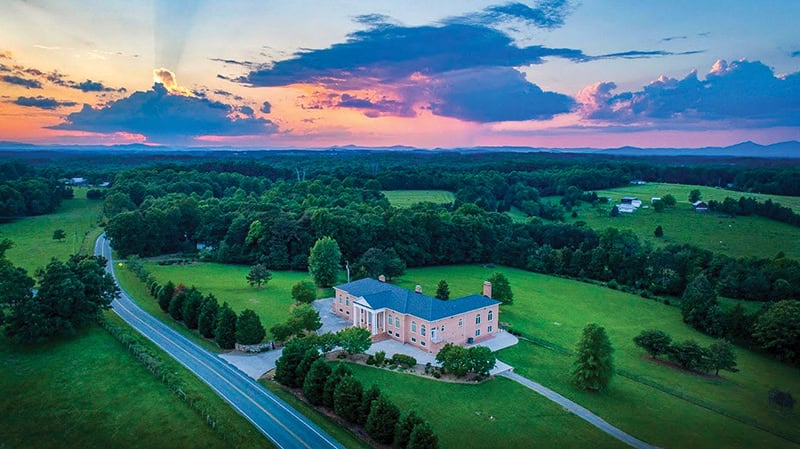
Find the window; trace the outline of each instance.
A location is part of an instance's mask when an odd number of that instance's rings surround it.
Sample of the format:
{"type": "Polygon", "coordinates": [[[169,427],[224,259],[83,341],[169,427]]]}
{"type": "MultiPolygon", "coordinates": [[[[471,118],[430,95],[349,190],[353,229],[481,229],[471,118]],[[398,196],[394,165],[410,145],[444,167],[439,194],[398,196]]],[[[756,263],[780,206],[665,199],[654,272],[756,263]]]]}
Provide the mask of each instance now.
{"type": "Polygon", "coordinates": [[[444,332],[445,332],[445,325],[442,325],[441,327],[441,331],[444,332]]]}
{"type": "Polygon", "coordinates": [[[417,329],[417,326],[415,321],[412,321],[411,324],[411,331],[412,333],[416,333],[417,329]]]}
{"type": "Polygon", "coordinates": [[[493,326],[489,325],[491,326],[488,326],[487,331],[488,333],[492,333],[493,330],[493,326]]]}
{"type": "Polygon", "coordinates": [[[339,312],[343,312],[343,309],[341,308],[339,308],[339,312]]]}
{"type": "Polygon", "coordinates": [[[420,332],[421,336],[426,336],[426,327],[425,325],[421,325],[420,328],[420,332]]]}
{"type": "Polygon", "coordinates": [[[399,317],[395,317],[395,327],[399,328],[400,326],[400,322],[399,317]]]}
{"type": "Polygon", "coordinates": [[[411,340],[413,342],[417,342],[416,338],[414,337],[412,337],[411,340]]]}
{"type": "Polygon", "coordinates": [[[397,332],[395,332],[395,335],[396,337],[400,337],[400,334],[397,332]]]}
{"type": "Polygon", "coordinates": [[[480,336],[480,329],[476,329],[475,334],[476,338],[478,336],[480,336]]]}
{"type": "Polygon", "coordinates": [[[393,322],[392,317],[392,315],[390,314],[388,314],[388,320],[387,320],[390,326],[391,326],[392,322],[393,322]]]}
{"type": "Polygon", "coordinates": [[[459,329],[461,327],[463,327],[463,319],[459,319],[458,325],[459,329]]]}
{"type": "Polygon", "coordinates": [[[478,325],[481,323],[481,319],[480,314],[476,314],[475,320],[475,324],[478,325]]]}
{"type": "Polygon", "coordinates": [[[345,314],[350,315],[350,311],[349,310],[345,312],[347,313],[345,314]]]}
{"type": "Polygon", "coordinates": [[[342,301],[342,297],[340,294],[338,297],[338,301],[340,304],[344,301],[342,301]]]}
{"type": "Polygon", "coordinates": [[[493,311],[490,310],[488,313],[488,321],[493,321],[493,311]]]}
{"type": "Polygon", "coordinates": [[[422,346],[426,346],[426,342],[424,341],[422,341],[420,342],[422,346]]]}
{"type": "Polygon", "coordinates": [[[350,304],[349,298],[347,299],[346,300],[346,305],[349,306],[350,304]]]}

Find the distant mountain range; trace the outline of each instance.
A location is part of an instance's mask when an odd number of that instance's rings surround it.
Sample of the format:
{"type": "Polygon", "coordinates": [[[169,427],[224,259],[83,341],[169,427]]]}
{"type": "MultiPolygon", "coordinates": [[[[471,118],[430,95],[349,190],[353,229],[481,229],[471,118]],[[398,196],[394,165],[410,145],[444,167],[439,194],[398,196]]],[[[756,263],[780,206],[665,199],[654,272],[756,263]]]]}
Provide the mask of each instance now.
{"type": "Polygon", "coordinates": [[[474,153],[489,152],[539,152],[569,154],[591,154],[632,157],[662,156],[729,157],[800,159],[800,142],[796,141],[783,142],[769,145],[762,145],[749,141],[725,147],[675,148],[644,148],[628,146],[610,149],[584,148],[544,148],[509,146],[454,148],[434,148],[430,149],[399,145],[383,147],[371,147],[352,145],[326,147],[292,148],[246,147],[178,147],[155,145],[133,144],[104,146],[94,145],[40,145],[0,141],[0,151],[8,152],[21,151],[29,152],[33,151],[106,152],[138,152],[171,153],[214,151],[326,151],[340,152],[363,151],[381,151],[410,152],[414,151],[474,153]]]}

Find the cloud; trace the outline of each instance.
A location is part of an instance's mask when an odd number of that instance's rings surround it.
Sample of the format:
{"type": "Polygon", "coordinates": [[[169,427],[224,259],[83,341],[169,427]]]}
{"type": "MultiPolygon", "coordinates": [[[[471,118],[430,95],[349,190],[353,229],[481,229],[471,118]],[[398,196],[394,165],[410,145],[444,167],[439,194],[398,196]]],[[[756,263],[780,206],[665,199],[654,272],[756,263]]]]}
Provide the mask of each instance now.
{"type": "Polygon", "coordinates": [[[104,86],[101,82],[95,82],[91,80],[87,79],[88,80],[78,83],[73,87],[84,92],[93,92],[111,91],[115,90],[104,86]]]}
{"type": "Polygon", "coordinates": [[[162,84],[156,83],[151,91],[138,91],[127,97],[111,102],[104,107],[94,108],[85,104],[81,111],[69,114],[64,122],[50,128],[64,130],[73,130],[103,133],[124,132],[145,135],[149,141],[176,143],[190,141],[195,137],[207,135],[224,136],[265,135],[277,132],[277,126],[271,121],[258,118],[236,118],[235,109],[229,105],[203,98],[173,94],[162,84]]]}
{"type": "Polygon", "coordinates": [[[220,62],[226,64],[233,65],[237,65],[245,67],[252,69],[257,67],[261,64],[246,60],[242,61],[232,59],[218,58],[210,58],[209,60],[216,62],[220,62]]]}
{"type": "Polygon", "coordinates": [[[569,96],[554,92],[546,92],[536,85],[527,81],[522,73],[510,68],[486,68],[451,72],[435,81],[431,88],[432,95],[438,99],[431,104],[431,111],[438,115],[452,117],[475,122],[488,122],[534,120],[544,120],[552,118],[556,114],[567,113],[574,107],[575,101],[569,96]]]}
{"type": "Polygon", "coordinates": [[[635,92],[611,93],[617,87],[612,83],[600,83],[586,88],[577,95],[583,116],[587,118],[622,123],[670,122],[675,123],[686,123],[702,121],[736,122],[744,126],[800,126],[800,72],[777,77],[771,68],[758,61],[734,61],[729,64],[723,60],[718,60],[703,80],[694,71],[681,79],[662,77],[635,92]]]}
{"type": "Polygon", "coordinates": [[[268,101],[264,101],[260,109],[261,112],[265,114],[269,114],[271,113],[271,109],[272,107],[270,102],[268,101]]]}
{"type": "Polygon", "coordinates": [[[572,9],[569,2],[565,0],[543,0],[536,3],[535,7],[531,7],[522,3],[515,2],[502,5],[488,7],[482,12],[451,20],[463,20],[467,21],[471,20],[488,24],[502,24],[511,21],[517,21],[543,29],[552,29],[561,27],[572,9]]]}
{"type": "Polygon", "coordinates": [[[792,51],[790,54],[791,57],[800,57],[800,50],[794,50],[796,51],[792,51]]]}
{"type": "Polygon", "coordinates": [[[76,106],[77,103],[70,101],[59,101],[53,98],[48,98],[40,96],[35,97],[18,97],[13,103],[20,106],[30,107],[34,107],[42,109],[53,110],[62,107],[67,107],[76,106]]]}
{"type": "Polygon", "coordinates": [[[178,84],[176,75],[171,71],[165,68],[153,69],[153,76],[154,82],[161,85],[166,89],[168,93],[173,94],[187,96],[192,96],[192,92],[188,89],[183,87],[178,84]]]}
{"type": "Polygon", "coordinates": [[[684,40],[688,39],[688,36],[684,35],[678,35],[676,36],[671,36],[665,37],[660,40],[660,42],[668,42],[676,40],[684,40]]]}
{"type": "Polygon", "coordinates": [[[239,112],[248,117],[253,117],[255,111],[249,106],[243,105],[238,108],[239,112]]]}
{"type": "Polygon", "coordinates": [[[6,75],[1,78],[4,82],[25,87],[27,89],[40,89],[43,87],[41,82],[37,80],[24,78],[14,75],[6,75]]]}
{"type": "Polygon", "coordinates": [[[253,86],[281,86],[300,83],[322,84],[328,86],[353,86],[357,79],[366,82],[392,82],[408,78],[416,73],[431,75],[457,70],[491,66],[514,67],[542,63],[546,57],[559,57],[577,61],[585,61],[591,59],[579,50],[538,46],[517,47],[509,36],[502,32],[482,25],[452,23],[441,26],[427,26],[411,27],[388,25],[371,28],[353,33],[346,42],[335,44],[326,49],[301,51],[290,58],[250,72],[237,81],[253,86]]]}
{"type": "Polygon", "coordinates": [[[690,55],[704,53],[706,50],[694,50],[679,52],[673,52],[661,50],[654,50],[648,51],[635,50],[631,51],[612,53],[595,56],[590,58],[599,60],[602,59],[647,59],[657,57],[690,55]]]}

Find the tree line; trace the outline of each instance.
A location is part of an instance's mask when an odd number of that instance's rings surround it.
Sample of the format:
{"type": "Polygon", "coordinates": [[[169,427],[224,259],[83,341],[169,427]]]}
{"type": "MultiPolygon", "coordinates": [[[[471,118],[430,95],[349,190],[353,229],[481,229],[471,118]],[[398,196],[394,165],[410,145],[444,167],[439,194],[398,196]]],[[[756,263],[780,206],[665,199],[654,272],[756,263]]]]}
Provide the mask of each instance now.
{"type": "Polygon", "coordinates": [[[73,198],[73,190],[57,180],[39,177],[26,177],[14,180],[0,181],[0,219],[10,219],[36,215],[41,215],[53,212],[59,207],[63,199],[73,198]]]}
{"type": "Polygon", "coordinates": [[[730,197],[726,197],[723,201],[710,200],[708,203],[709,208],[729,216],[734,217],[738,215],[745,216],[755,215],[800,227],[800,214],[795,213],[792,208],[781,205],[768,199],[763,202],[759,202],[755,198],[741,196],[738,201],[730,197]]]}

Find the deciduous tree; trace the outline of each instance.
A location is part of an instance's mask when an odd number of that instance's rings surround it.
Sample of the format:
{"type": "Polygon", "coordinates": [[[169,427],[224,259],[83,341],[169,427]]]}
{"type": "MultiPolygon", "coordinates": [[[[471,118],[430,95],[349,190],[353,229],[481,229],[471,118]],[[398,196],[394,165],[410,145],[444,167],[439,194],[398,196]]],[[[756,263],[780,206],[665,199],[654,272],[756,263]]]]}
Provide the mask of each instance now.
{"type": "Polygon", "coordinates": [[[496,272],[491,275],[488,280],[492,285],[492,298],[498,300],[504,305],[511,305],[513,302],[513,293],[509,282],[505,275],[499,272],[496,272]]]}
{"type": "Polygon", "coordinates": [[[660,330],[647,330],[643,331],[633,339],[634,343],[645,350],[652,358],[656,358],[661,354],[667,354],[672,341],[671,336],[660,330]]]}
{"type": "Polygon", "coordinates": [[[305,303],[309,304],[313,302],[316,298],[316,289],[313,283],[306,281],[302,281],[295,284],[292,288],[291,293],[292,299],[296,302],[301,303],[305,303]]]}
{"type": "Polygon", "coordinates": [[[353,326],[340,330],[337,334],[340,346],[349,354],[359,354],[364,352],[370,347],[372,342],[370,331],[361,327],[353,326]]]}
{"type": "Polygon", "coordinates": [[[272,273],[267,269],[265,265],[261,264],[256,264],[251,267],[246,277],[248,282],[252,286],[256,286],[260,288],[268,283],[272,276],[272,273]]]}
{"type": "Polygon", "coordinates": [[[715,371],[715,375],[719,375],[720,369],[732,372],[738,372],[736,360],[736,355],[732,344],[724,340],[717,340],[708,347],[707,354],[707,364],[709,369],[715,371]]]}
{"type": "Polygon", "coordinates": [[[782,359],[791,361],[800,359],[800,301],[794,300],[784,300],[775,304],[759,317],[754,328],[753,336],[761,345],[765,349],[776,354],[782,359]]]}
{"type": "Polygon", "coordinates": [[[62,229],[56,229],[53,233],[52,239],[54,240],[61,241],[65,239],[66,237],[66,232],[62,229]]]}
{"type": "Polygon", "coordinates": [[[317,241],[310,252],[308,264],[311,275],[317,285],[321,287],[331,287],[337,280],[340,268],[341,254],[338,243],[330,237],[323,237],[317,241]]]}

